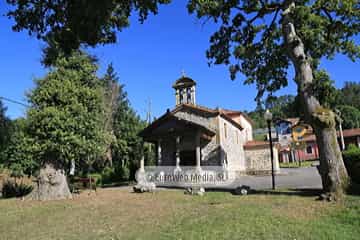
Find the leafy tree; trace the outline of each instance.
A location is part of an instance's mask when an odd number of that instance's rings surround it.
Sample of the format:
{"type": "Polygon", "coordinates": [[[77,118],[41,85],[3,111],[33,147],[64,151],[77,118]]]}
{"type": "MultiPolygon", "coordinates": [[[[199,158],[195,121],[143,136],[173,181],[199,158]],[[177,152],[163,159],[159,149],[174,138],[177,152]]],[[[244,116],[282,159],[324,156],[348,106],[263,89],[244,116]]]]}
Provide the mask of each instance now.
{"type": "Polygon", "coordinates": [[[3,103],[0,98],[0,163],[1,165],[4,161],[5,160],[4,153],[5,148],[6,148],[9,137],[10,121],[6,115],[6,111],[7,109],[3,104],[3,103]]]}
{"type": "Polygon", "coordinates": [[[46,200],[49,199],[58,199],[71,197],[66,180],[65,173],[69,166],[71,161],[75,161],[76,165],[84,168],[90,162],[98,158],[104,154],[108,139],[108,137],[102,126],[104,121],[103,106],[103,89],[100,84],[100,80],[96,77],[97,66],[91,58],[85,54],[75,51],[70,57],[58,59],[49,73],[42,79],[37,80],[35,89],[29,95],[29,100],[31,107],[28,112],[29,130],[29,134],[39,146],[37,157],[40,168],[38,187],[33,194],[33,198],[46,200]]]}
{"type": "Polygon", "coordinates": [[[120,88],[123,88],[118,83],[118,78],[116,74],[112,64],[110,64],[107,69],[105,76],[100,80],[102,80],[102,84],[104,88],[104,105],[105,113],[104,130],[108,132],[111,137],[111,141],[107,147],[106,155],[105,156],[106,162],[109,162],[110,166],[112,165],[112,148],[116,142],[116,137],[114,133],[114,119],[118,104],[118,100],[120,92],[120,88]]]}
{"type": "Polygon", "coordinates": [[[348,105],[339,105],[341,106],[337,106],[337,108],[340,112],[341,113],[342,125],[344,129],[359,128],[360,128],[360,110],[355,107],[348,105]]]}
{"type": "Polygon", "coordinates": [[[314,93],[315,94],[317,99],[319,100],[320,104],[328,108],[334,109],[337,104],[338,104],[339,98],[340,97],[339,92],[334,86],[334,81],[330,79],[330,77],[326,71],[324,70],[320,70],[318,71],[314,71],[313,87],[314,93]]]}
{"type": "Polygon", "coordinates": [[[267,127],[266,121],[264,121],[264,111],[258,109],[247,113],[248,116],[252,119],[254,123],[253,127],[254,129],[265,128],[267,127]]]}
{"type": "Polygon", "coordinates": [[[285,95],[277,97],[273,96],[272,96],[267,99],[265,103],[265,108],[270,110],[273,114],[274,118],[285,118],[297,116],[295,112],[297,111],[294,109],[292,109],[294,101],[295,101],[295,97],[291,95],[285,95]]]}
{"type": "Polygon", "coordinates": [[[331,58],[337,53],[342,53],[354,60],[360,56],[360,47],[355,44],[354,38],[360,31],[360,6],[358,0],[314,0],[263,0],[255,1],[245,0],[241,1],[189,0],[188,7],[190,13],[196,13],[197,17],[211,19],[219,23],[219,29],[212,36],[210,40],[210,47],[207,53],[207,57],[212,60],[211,63],[229,65],[230,75],[232,79],[236,78],[237,73],[242,72],[246,77],[245,84],[256,83],[258,90],[257,98],[261,98],[266,91],[272,93],[288,84],[287,74],[290,63],[295,69],[295,81],[298,87],[299,100],[303,108],[305,119],[314,128],[320,150],[320,172],[322,179],[324,193],[323,198],[332,199],[341,196],[348,183],[348,178],[341,155],[339,147],[336,143],[335,114],[330,110],[323,107],[317,98],[314,82],[314,72],[317,68],[322,58],[331,58]]]}
{"type": "Polygon", "coordinates": [[[355,107],[359,110],[360,110],[360,83],[358,82],[345,82],[345,86],[341,89],[341,96],[339,100],[339,102],[343,105],[349,105],[355,107]]]}
{"type": "MultiPolygon", "coordinates": [[[[117,107],[114,117],[113,124],[114,133],[116,137],[116,143],[113,149],[113,159],[115,166],[119,172],[129,172],[129,177],[133,177],[138,166],[138,162],[143,152],[143,146],[142,141],[138,134],[145,126],[143,122],[132,108],[129,101],[123,84],[119,84],[118,92],[117,107]]],[[[116,75],[116,81],[119,82],[116,75]]]]}
{"type": "Polygon", "coordinates": [[[7,14],[7,16],[14,19],[16,23],[13,27],[13,31],[27,30],[30,35],[34,35],[39,39],[43,40],[48,43],[48,47],[45,49],[43,61],[45,65],[50,65],[60,56],[64,54],[67,56],[74,50],[78,49],[82,46],[89,46],[93,47],[99,44],[116,43],[116,30],[120,31],[124,28],[130,26],[129,18],[132,13],[137,12],[141,23],[145,21],[149,14],[156,14],[158,10],[158,5],[169,3],[171,0],[153,0],[149,1],[133,0],[106,0],[100,1],[96,0],[80,1],[76,1],[66,0],[62,1],[40,0],[26,0],[22,1],[12,0],[6,2],[14,7],[7,14]]]}
{"type": "Polygon", "coordinates": [[[5,158],[5,164],[12,172],[12,174],[18,177],[25,175],[32,176],[38,169],[38,162],[36,158],[39,147],[37,143],[29,136],[28,131],[29,128],[27,119],[20,118],[13,121],[11,125],[11,134],[6,148],[4,152],[5,158]]]}

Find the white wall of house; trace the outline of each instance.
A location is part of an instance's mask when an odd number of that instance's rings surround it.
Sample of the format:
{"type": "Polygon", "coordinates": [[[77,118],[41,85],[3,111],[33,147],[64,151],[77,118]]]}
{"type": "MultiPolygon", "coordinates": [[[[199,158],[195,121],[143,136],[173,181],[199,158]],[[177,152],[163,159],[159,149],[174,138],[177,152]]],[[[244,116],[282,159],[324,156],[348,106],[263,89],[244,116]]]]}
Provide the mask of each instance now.
{"type": "Polygon", "coordinates": [[[243,116],[241,114],[239,120],[240,121],[240,125],[244,128],[243,131],[244,133],[245,131],[246,139],[244,140],[248,141],[252,141],[253,139],[253,131],[251,123],[243,116]]]}
{"type": "Polygon", "coordinates": [[[246,141],[246,135],[245,137],[244,132],[225,119],[220,116],[218,117],[219,129],[219,135],[220,145],[222,148],[225,155],[226,156],[222,156],[222,160],[226,158],[228,169],[235,171],[245,171],[245,156],[243,146],[246,141]]]}

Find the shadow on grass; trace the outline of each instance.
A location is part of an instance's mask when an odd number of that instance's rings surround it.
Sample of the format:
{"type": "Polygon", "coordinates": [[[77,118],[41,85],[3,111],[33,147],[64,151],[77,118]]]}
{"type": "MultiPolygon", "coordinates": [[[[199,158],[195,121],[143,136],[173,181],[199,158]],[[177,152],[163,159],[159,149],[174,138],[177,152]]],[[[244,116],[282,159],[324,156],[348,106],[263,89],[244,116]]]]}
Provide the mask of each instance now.
{"type": "Polygon", "coordinates": [[[105,184],[102,185],[101,188],[106,188],[121,187],[131,186],[136,184],[136,183],[132,181],[128,181],[126,182],[116,182],[105,184]]]}
{"type": "Polygon", "coordinates": [[[350,186],[347,192],[348,195],[353,195],[360,196],[360,184],[358,183],[353,182],[350,186]]]}
{"type": "MultiPolygon", "coordinates": [[[[313,197],[317,197],[322,193],[322,189],[310,188],[296,188],[286,189],[270,190],[272,189],[258,190],[252,189],[247,186],[241,186],[247,190],[247,194],[254,195],[271,195],[298,196],[313,197]]],[[[226,192],[230,193],[234,195],[242,195],[240,192],[235,189],[213,189],[209,188],[211,189],[206,189],[206,192],[226,192]]]]}
{"type": "MultiPolygon", "coordinates": [[[[279,195],[288,196],[296,196],[313,197],[317,197],[321,195],[322,193],[322,189],[318,188],[299,188],[281,189],[273,190],[269,189],[259,190],[252,189],[246,186],[241,187],[247,190],[247,194],[252,195],[274,195],[281,196],[279,195]]],[[[238,192],[237,189],[206,189],[206,192],[228,192],[234,195],[242,195],[240,189],[238,192]]]]}
{"type": "Polygon", "coordinates": [[[300,188],[293,188],[295,189],[291,189],[273,190],[253,190],[249,193],[252,194],[258,194],[265,195],[263,194],[270,195],[275,195],[294,196],[313,197],[317,197],[321,194],[323,193],[322,189],[318,189],[314,188],[315,189],[307,188],[306,189],[300,188]]]}

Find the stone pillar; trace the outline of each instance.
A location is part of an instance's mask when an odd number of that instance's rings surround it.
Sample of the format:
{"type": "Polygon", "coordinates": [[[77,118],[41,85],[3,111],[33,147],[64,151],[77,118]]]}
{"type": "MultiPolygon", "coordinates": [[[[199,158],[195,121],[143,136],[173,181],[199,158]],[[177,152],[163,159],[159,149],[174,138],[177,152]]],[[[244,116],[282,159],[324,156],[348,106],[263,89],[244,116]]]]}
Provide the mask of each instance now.
{"type": "Polygon", "coordinates": [[[175,162],[176,160],[175,164],[176,162],[176,169],[180,169],[180,148],[179,150],[180,144],[180,138],[178,135],[176,138],[176,157],[175,162]]]}
{"type": "Polygon", "coordinates": [[[197,132],[195,142],[196,140],[196,169],[201,169],[201,152],[200,139],[200,135],[201,133],[199,129],[197,132]]]}
{"type": "Polygon", "coordinates": [[[194,85],[191,89],[192,104],[196,105],[196,96],[195,87],[194,85]]]}
{"type": "Polygon", "coordinates": [[[145,172],[144,163],[145,159],[144,161],[144,156],[142,156],[140,162],[140,167],[139,171],[141,172],[145,172]]]}
{"type": "Polygon", "coordinates": [[[176,105],[179,105],[180,103],[180,94],[179,89],[176,89],[175,98],[176,96],[176,105]]]}
{"type": "Polygon", "coordinates": [[[185,88],[181,89],[182,98],[182,102],[180,103],[187,103],[187,92],[185,88]]]}
{"type": "Polygon", "coordinates": [[[161,140],[158,140],[157,145],[157,162],[158,166],[161,166],[162,159],[161,144],[161,140]]]}

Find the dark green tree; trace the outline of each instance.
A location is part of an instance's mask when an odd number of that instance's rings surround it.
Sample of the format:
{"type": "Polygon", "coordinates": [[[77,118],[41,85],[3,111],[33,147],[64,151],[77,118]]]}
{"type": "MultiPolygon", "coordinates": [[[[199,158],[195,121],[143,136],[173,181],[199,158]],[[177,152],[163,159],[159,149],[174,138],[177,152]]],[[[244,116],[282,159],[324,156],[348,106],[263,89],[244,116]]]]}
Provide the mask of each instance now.
{"type": "Polygon", "coordinates": [[[270,110],[273,114],[274,119],[275,118],[287,118],[297,116],[296,113],[296,109],[292,109],[295,99],[296,98],[292,95],[285,95],[277,97],[275,96],[268,97],[265,102],[265,108],[270,110]]]}
{"type": "Polygon", "coordinates": [[[6,116],[6,112],[7,108],[3,105],[3,103],[0,98],[0,165],[5,161],[5,157],[4,152],[7,146],[10,134],[10,123],[11,123],[10,119],[6,116]]]}
{"type": "Polygon", "coordinates": [[[345,105],[349,105],[354,107],[360,110],[360,82],[345,82],[345,83],[344,87],[340,90],[340,96],[341,96],[339,100],[340,104],[345,105]]]}
{"type": "Polygon", "coordinates": [[[148,1],[136,0],[104,0],[100,1],[96,0],[79,1],[67,0],[60,1],[44,0],[25,0],[21,1],[13,0],[6,0],[12,7],[7,16],[15,20],[14,31],[18,31],[27,30],[30,35],[33,35],[49,44],[44,52],[44,56],[43,61],[45,65],[50,65],[61,55],[69,55],[72,51],[80,48],[80,46],[89,46],[93,47],[99,44],[115,43],[117,39],[116,32],[128,27],[130,23],[129,18],[131,14],[138,13],[140,22],[143,23],[150,14],[157,14],[159,4],[167,4],[171,0],[152,0],[148,1]]]}
{"type": "Polygon", "coordinates": [[[314,80],[313,87],[314,93],[319,101],[321,105],[322,105],[333,110],[338,103],[339,101],[340,95],[339,90],[337,90],[334,86],[334,81],[330,79],[330,77],[326,71],[324,70],[320,70],[318,71],[314,71],[314,80]]]}
{"type": "Polygon", "coordinates": [[[360,110],[355,107],[348,105],[340,105],[336,107],[340,112],[341,113],[342,125],[344,129],[360,128],[360,110]]]}
{"type": "Polygon", "coordinates": [[[120,89],[123,86],[119,85],[118,80],[119,80],[116,74],[112,64],[109,65],[103,78],[102,79],[102,83],[104,90],[104,107],[105,113],[104,130],[108,132],[108,133],[111,138],[111,140],[108,145],[105,157],[105,162],[108,162],[111,167],[112,165],[112,149],[116,143],[116,137],[114,133],[114,120],[118,105],[119,94],[121,93],[120,89]]]}
{"type": "Polygon", "coordinates": [[[75,161],[77,168],[85,168],[89,164],[104,154],[107,145],[108,139],[107,133],[103,129],[104,122],[103,101],[103,89],[99,80],[96,75],[97,67],[92,58],[85,54],[75,51],[70,57],[58,59],[48,74],[42,79],[36,80],[36,86],[28,96],[31,107],[28,111],[29,131],[29,135],[38,146],[37,158],[40,169],[38,180],[38,185],[33,194],[33,198],[45,200],[50,199],[58,199],[71,197],[65,174],[69,168],[71,161],[75,161]]]}
{"type": "Polygon", "coordinates": [[[28,132],[29,128],[29,122],[24,118],[19,118],[12,121],[11,126],[11,132],[8,143],[4,152],[5,160],[5,166],[10,169],[13,175],[20,177],[25,175],[32,176],[37,172],[38,168],[38,159],[36,158],[39,151],[39,145],[30,137],[28,132]]]}
{"type": "Polygon", "coordinates": [[[112,139],[108,146],[106,154],[106,159],[113,164],[109,165],[117,178],[113,180],[128,180],[134,173],[137,168],[138,162],[144,150],[141,139],[137,134],[141,130],[144,128],[144,123],[139,117],[133,109],[130,104],[124,84],[121,84],[118,76],[112,64],[110,64],[102,80],[105,92],[104,96],[105,108],[105,130],[110,133],[111,133],[112,139]]]}
{"type": "Polygon", "coordinates": [[[131,177],[133,178],[138,166],[138,161],[140,160],[144,150],[143,148],[142,139],[137,135],[145,126],[144,122],[140,118],[132,108],[129,101],[123,84],[119,84],[118,92],[117,107],[114,117],[113,124],[114,133],[116,137],[116,143],[113,149],[113,159],[117,172],[124,176],[125,179],[131,177]]]}
{"type": "Polygon", "coordinates": [[[212,36],[210,40],[210,47],[207,53],[207,57],[212,60],[211,63],[229,65],[231,79],[236,79],[237,72],[245,75],[247,84],[256,83],[258,90],[257,98],[261,98],[265,92],[273,92],[288,84],[287,73],[291,64],[295,70],[295,82],[298,88],[298,94],[306,122],[313,126],[320,152],[320,172],[322,179],[324,193],[323,197],[330,199],[342,196],[343,190],[347,187],[349,178],[345,169],[340,150],[336,140],[335,115],[332,111],[322,106],[317,98],[314,83],[314,72],[317,68],[322,58],[331,58],[337,53],[342,53],[354,60],[360,56],[360,48],[356,44],[353,37],[360,33],[360,5],[358,0],[346,0],[342,1],[334,0],[257,0],[230,1],[216,0],[189,0],[188,7],[190,13],[196,13],[199,18],[212,19],[219,24],[219,29],[212,36]]]}

